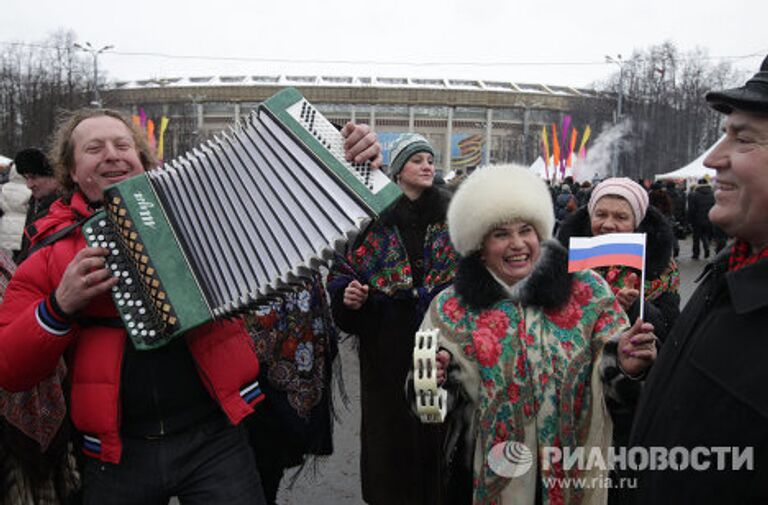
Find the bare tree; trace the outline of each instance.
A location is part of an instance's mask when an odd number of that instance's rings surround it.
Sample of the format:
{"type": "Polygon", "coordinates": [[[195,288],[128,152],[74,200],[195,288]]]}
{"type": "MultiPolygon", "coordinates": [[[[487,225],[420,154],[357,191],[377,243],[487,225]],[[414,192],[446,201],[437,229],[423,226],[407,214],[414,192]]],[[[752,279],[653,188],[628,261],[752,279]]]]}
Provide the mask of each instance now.
{"type": "Polygon", "coordinates": [[[74,52],[73,47],[75,36],[73,32],[60,31],[54,34],[47,40],[39,44],[8,44],[0,53],[0,152],[11,155],[20,149],[31,145],[45,147],[54,128],[56,118],[61,110],[77,108],[87,105],[87,91],[89,86],[90,64],[88,59],[74,52]]]}
{"type": "MultiPolygon", "coordinates": [[[[673,42],[668,41],[641,51],[637,51],[623,63],[624,116],[629,116],[635,126],[632,136],[634,150],[621,155],[619,173],[632,177],[652,178],[654,174],[661,173],[678,168],[693,159],[719,137],[719,117],[707,105],[704,99],[705,94],[712,89],[719,89],[736,84],[738,75],[729,63],[712,64],[706,50],[698,49],[682,54],[673,42]]],[[[607,90],[618,92],[620,75],[617,71],[602,87],[607,90]]]]}

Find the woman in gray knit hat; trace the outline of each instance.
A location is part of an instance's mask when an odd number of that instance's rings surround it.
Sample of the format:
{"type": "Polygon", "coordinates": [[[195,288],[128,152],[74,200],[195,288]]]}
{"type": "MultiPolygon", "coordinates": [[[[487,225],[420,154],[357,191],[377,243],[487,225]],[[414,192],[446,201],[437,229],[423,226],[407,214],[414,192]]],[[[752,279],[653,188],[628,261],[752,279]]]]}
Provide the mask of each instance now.
{"type": "Polygon", "coordinates": [[[433,148],[422,135],[407,134],[400,137],[391,151],[390,174],[403,191],[403,196],[342,256],[338,256],[327,279],[335,323],[343,330],[359,336],[362,416],[361,439],[361,472],[363,499],[369,504],[441,504],[442,498],[440,456],[444,430],[435,426],[424,426],[411,414],[403,389],[405,378],[411,366],[414,334],[432,298],[452,282],[458,258],[449,238],[445,217],[449,199],[448,194],[432,186],[435,173],[433,148]]]}

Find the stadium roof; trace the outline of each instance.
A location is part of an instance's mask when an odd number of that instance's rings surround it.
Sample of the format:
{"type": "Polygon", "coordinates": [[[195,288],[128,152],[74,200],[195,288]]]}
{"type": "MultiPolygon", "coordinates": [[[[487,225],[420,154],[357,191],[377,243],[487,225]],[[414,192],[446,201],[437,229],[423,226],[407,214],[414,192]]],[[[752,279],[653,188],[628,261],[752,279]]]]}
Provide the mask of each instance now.
{"type": "Polygon", "coordinates": [[[598,96],[598,92],[594,90],[564,86],[548,85],[537,83],[523,83],[511,81],[428,78],[330,76],[319,75],[238,75],[234,76],[211,76],[160,78],[115,82],[110,89],[122,90],[156,88],[176,88],[210,86],[299,86],[376,88],[433,89],[454,90],[468,90],[570,96],[598,96]]]}

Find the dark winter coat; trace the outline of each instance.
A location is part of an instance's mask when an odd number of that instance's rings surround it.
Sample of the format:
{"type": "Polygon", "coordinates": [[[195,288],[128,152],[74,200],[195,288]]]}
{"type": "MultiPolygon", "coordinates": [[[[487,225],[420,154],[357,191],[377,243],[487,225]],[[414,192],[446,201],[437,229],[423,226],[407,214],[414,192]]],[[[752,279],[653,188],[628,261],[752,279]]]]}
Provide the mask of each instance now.
{"type": "Polygon", "coordinates": [[[704,184],[698,186],[690,193],[688,205],[688,220],[692,227],[705,227],[710,225],[708,214],[710,209],[715,204],[714,195],[711,186],[704,184]]]}
{"type": "Polygon", "coordinates": [[[668,186],[667,190],[672,202],[674,219],[679,223],[684,225],[687,221],[686,218],[687,208],[685,194],[683,191],[677,188],[669,188],[668,186]]]}
{"type": "Polygon", "coordinates": [[[414,335],[432,298],[453,281],[458,256],[451,244],[445,223],[448,195],[436,189],[429,189],[414,203],[403,197],[389,209],[362,239],[351,246],[345,257],[338,257],[331,269],[328,285],[334,319],[339,328],[358,337],[360,365],[362,421],[361,434],[361,474],[363,499],[370,504],[419,504],[440,503],[442,427],[422,424],[411,412],[402,387],[413,364],[414,335]],[[351,310],[343,304],[344,289],[353,280],[357,280],[370,288],[367,302],[358,310],[351,310]]]}
{"type": "Polygon", "coordinates": [[[631,444],[638,446],[724,447],[754,448],[754,471],[717,471],[717,457],[708,458],[713,463],[708,471],[647,471],[639,474],[636,503],[657,505],[686,503],[707,504],[768,504],[768,397],[765,393],[768,376],[765,360],[768,355],[766,332],[768,325],[768,261],[764,260],[735,272],[727,272],[729,253],[723,252],[706,267],[699,285],[674,326],[648,378],[631,436],[631,444]]]}
{"type": "Polygon", "coordinates": [[[30,240],[34,238],[38,233],[37,227],[33,224],[47,215],[50,207],[58,198],[58,194],[54,193],[38,201],[33,199],[30,201],[25,222],[25,226],[21,248],[14,256],[14,261],[19,264],[26,259],[29,253],[30,244],[30,240]]]}
{"type": "Polygon", "coordinates": [[[558,221],[562,221],[568,217],[571,212],[570,208],[576,205],[576,200],[573,194],[569,191],[562,191],[557,197],[555,201],[555,216],[558,221]]]}

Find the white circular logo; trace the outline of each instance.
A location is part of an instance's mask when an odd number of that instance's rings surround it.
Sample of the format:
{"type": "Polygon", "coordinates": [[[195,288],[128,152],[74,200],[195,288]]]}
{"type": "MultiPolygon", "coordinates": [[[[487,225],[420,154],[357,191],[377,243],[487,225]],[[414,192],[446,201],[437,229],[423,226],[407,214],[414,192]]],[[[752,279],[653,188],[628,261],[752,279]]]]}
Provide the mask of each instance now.
{"type": "Polygon", "coordinates": [[[519,477],[529,471],[533,463],[533,457],[531,452],[525,444],[514,441],[509,441],[494,445],[487,455],[488,465],[494,473],[502,477],[509,478],[519,477]]]}

